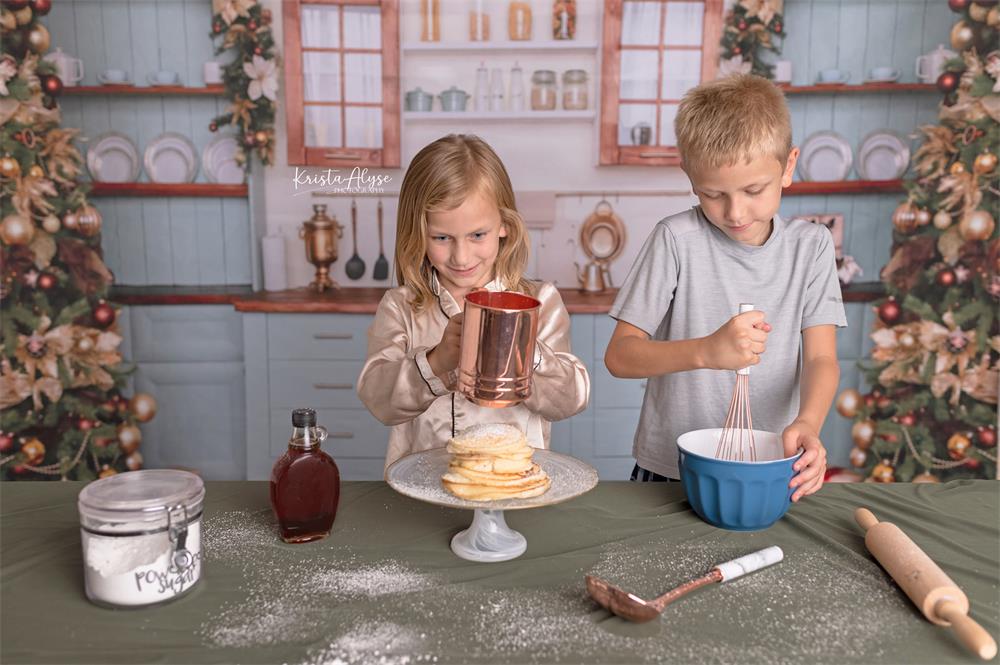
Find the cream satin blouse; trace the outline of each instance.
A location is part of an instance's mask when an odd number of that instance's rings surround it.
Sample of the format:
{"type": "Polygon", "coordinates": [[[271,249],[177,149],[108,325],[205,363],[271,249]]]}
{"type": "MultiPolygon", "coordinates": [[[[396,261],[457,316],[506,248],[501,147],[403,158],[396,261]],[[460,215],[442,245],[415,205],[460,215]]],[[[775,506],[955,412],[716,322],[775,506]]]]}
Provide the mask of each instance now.
{"type": "MultiPolygon", "coordinates": [[[[359,398],[378,420],[391,427],[386,458],[386,466],[406,454],[445,445],[452,434],[474,424],[495,422],[514,425],[524,431],[531,446],[545,448],[549,446],[551,422],[570,417],[582,411],[588,403],[590,383],[587,368],[570,350],[570,318],[557,289],[551,283],[541,283],[536,297],[541,302],[531,397],[523,403],[505,408],[482,407],[469,401],[455,390],[454,372],[447,385],[431,372],[426,353],[439,343],[449,318],[463,311],[453,297],[435,278],[430,285],[437,298],[417,314],[408,303],[413,293],[405,286],[389,290],[382,299],[368,333],[368,356],[357,383],[359,398]]],[[[484,287],[492,291],[502,290],[495,279],[484,287]]]]}

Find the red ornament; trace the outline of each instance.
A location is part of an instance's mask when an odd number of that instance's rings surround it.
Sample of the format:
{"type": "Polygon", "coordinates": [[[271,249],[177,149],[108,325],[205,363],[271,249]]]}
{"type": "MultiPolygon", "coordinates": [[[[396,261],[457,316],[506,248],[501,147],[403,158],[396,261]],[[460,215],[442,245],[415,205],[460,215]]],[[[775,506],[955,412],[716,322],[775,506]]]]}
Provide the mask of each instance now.
{"type": "Polygon", "coordinates": [[[101,301],[93,310],[93,320],[99,327],[106,328],[110,327],[115,322],[116,314],[114,308],[110,305],[103,301],[101,301]]]}
{"type": "Polygon", "coordinates": [[[42,16],[48,14],[52,6],[51,0],[30,0],[30,4],[35,15],[42,16]]]}
{"type": "Polygon", "coordinates": [[[875,406],[876,398],[873,394],[866,394],[863,398],[866,408],[871,409],[875,406]]]}
{"type": "Polygon", "coordinates": [[[971,457],[966,459],[965,464],[966,467],[973,470],[978,469],[981,465],[980,460],[976,458],[971,457]]]}
{"type": "Polygon", "coordinates": [[[977,430],[977,438],[980,446],[985,447],[993,447],[997,444],[996,431],[993,427],[987,426],[980,426],[977,430]]]}
{"type": "Polygon", "coordinates": [[[916,419],[914,413],[908,413],[901,416],[899,420],[900,424],[906,427],[912,427],[916,423],[916,419]]]}
{"type": "Polygon", "coordinates": [[[256,31],[258,27],[258,26],[257,22],[253,19],[249,19],[247,22],[247,26],[248,30],[252,31],[256,31]]]}
{"type": "Polygon", "coordinates": [[[47,75],[49,76],[40,77],[43,91],[50,96],[54,97],[60,95],[63,90],[63,84],[60,78],[54,75],[47,75]]]}
{"type": "Polygon", "coordinates": [[[732,53],[736,55],[740,55],[742,52],[742,50],[740,46],[734,46],[732,50],[732,53]]]}
{"type": "Polygon", "coordinates": [[[894,298],[891,297],[878,307],[878,314],[881,320],[888,325],[892,325],[900,318],[901,312],[901,308],[894,298]]]}
{"type": "Polygon", "coordinates": [[[950,9],[954,12],[959,13],[963,13],[968,7],[971,3],[971,0],[948,0],[948,5],[950,9]]]}
{"type": "Polygon", "coordinates": [[[956,90],[959,84],[960,78],[958,74],[954,72],[944,72],[937,79],[936,84],[939,90],[943,93],[950,93],[956,90]]]}
{"type": "Polygon", "coordinates": [[[781,34],[782,32],[783,26],[781,22],[777,21],[776,20],[773,24],[773,29],[776,33],[781,34]]]}
{"type": "Polygon", "coordinates": [[[12,434],[8,433],[0,433],[0,453],[5,453],[11,449],[13,445],[14,438],[12,434]]]}
{"type": "Polygon", "coordinates": [[[251,147],[255,144],[255,136],[253,132],[247,132],[244,136],[244,142],[246,146],[251,147]]]}
{"type": "Polygon", "coordinates": [[[49,273],[42,272],[37,279],[37,287],[43,290],[48,290],[54,287],[57,283],[56,277],[49,273]]]}
{"type": "Polygon", "coordinates": [[[94,426],[93,422],[85,418],[81,417],[77,423],[77,428],[81,431],[85,432],[91,430],[94,426]]]}
{"type": "Polygon", "coordinates": [[[253,52],[254,54],[259,56],[263,54],[263,50],[260,46],[256,46],[255,48],[254,46],[253,52]]]}
{"type": "Polygon", "coordinates": [[[955,272],[949,267],[938,272],[936,276],[936,282],[940,285],[946,287],[952,286],[956,280],[955,272]]]}
{"type": "Polygon", "coordinates": [[[737,23],[737,28],[741,31],[745,31],[748,27],[747,21],[741,20],[737,23]]]}
{"type": "Polygon", "coordinates": [[[893,405],[891,400],[888,396],[879,396],[876,400],[876,405],[878,409],[884,411],[889,409],[893,405]]]}
{"type": "Polygon", "coordinates": [[[209,128],[211,132],[215,132],[218,130],[218,126],[216,122],[212,121],[209,125],[209,128]]]}
{"type": "Polygon", "coordinates": [[[213,22],[212,27],[213,33],[218,34],[222,32],[223,28],[222,24],[219,22],[213,22]]]}

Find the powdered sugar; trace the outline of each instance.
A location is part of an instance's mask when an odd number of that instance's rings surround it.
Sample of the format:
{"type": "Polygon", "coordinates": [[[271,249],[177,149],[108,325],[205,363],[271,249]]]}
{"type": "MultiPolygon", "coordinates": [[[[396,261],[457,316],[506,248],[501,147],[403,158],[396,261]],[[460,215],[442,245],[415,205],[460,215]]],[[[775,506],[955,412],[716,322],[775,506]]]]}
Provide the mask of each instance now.
{"type": "Polygon", "coordinates": [[[508,438],[514,443],[524,439],[524,433],[518,428],[510,424],[494,423],[484,423],[480,424],[476,424],[462,430],[455,438],[454,440],[467,441],[485,437],[508,438]]]}

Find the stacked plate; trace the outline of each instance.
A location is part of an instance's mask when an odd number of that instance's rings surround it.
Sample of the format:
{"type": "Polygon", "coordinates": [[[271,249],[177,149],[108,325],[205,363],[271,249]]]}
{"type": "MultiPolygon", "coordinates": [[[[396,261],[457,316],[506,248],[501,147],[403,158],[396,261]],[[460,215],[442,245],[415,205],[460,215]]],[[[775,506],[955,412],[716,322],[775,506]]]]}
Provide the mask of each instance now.
{"type": "Polygon", "coordinates": [[[140,170],[140,163],[138,149],[131,139],[125,135],[117,132],[108,132],[97,137],[87,150],[87,166],[93,180],[98,181],[115,183],[130,182],[137,180],[140,170]]]}
{"type": "MultiPolygon", "coordinates": [[[[188,183],[194,181],[200,165],[196,147],[186,136],[172,132],[166,132],[156,137],[147,145],[141,160],[137,145],[127,136],[118,132],[108,132],[95,138],[87,150],[87,167],[92,179],[97,182],[122,183],[137,181],[143,166],[150,181],[157,183],[188,183]]],[[[212,141],[204,150],[202,158],[207,180],[212,183],[229,184],[242,184],[244,179],[244,170],[235,159],[240,146],[233,136],[221,136],[212,141]]]]}
{"type": "Polygon", "coordinates": [[[856,165],[851,146],[844,137],[834,131],[821,131],[810,135],[802,145],[797,167],[801,180],[817,182],[845,180],[853,167],[860,179],[875,181],[898,179],[907,171],[910,158],[909,144],[906,138],[890,130],[882,129],[871,133],[863,141],[858,151],[856,165]]]}
{"type": "Polygon", "coordinates": [[[244,180],[244,169],[236,160],[239,148],[236,138],[231,136],[220,136],[211,142],[204,150],[202,156],[202,162],[206,178],[209,182],[221,184],[242,184],[244,180]]]}
{"type": "Polygon", "coordinates": [[[878,130],[868,135],[863,141],[859,151],[856,169],[859,177],[864,180],[891,180],[899,178],[905,173],[909,165],[910,153],[908,142],[905,138],[889,130],[878,130]]]}
{"type": "Polygon", "coordinates": [[[144,152],[144,166],[147,174],[152,182],[163,183],[186,183],[194,181],[198,168],[198,160],[196,148],[188,138],[180,134],[172,132],[167,132],[152,140],[144,152]]]}
{"type": "Polygon", "coordinates": [[[802,181],[838,181],[846,179],[851,169],[853,158],[851,146],[844,137],[833,131],[820,131],[809,136],[802,145],[798,165],[798,170],[802,181]]]}

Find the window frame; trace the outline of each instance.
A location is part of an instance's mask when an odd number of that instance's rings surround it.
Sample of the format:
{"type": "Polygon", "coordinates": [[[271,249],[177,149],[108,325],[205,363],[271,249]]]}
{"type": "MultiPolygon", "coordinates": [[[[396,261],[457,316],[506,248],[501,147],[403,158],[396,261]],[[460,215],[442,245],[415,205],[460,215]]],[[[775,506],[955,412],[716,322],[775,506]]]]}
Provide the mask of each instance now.
{"type": "MultiPolygon", "coordinates": [[[[647,145],[643,146],[618,145],[620,98],[620,78],[621,54],[623,50],[649,51],[655,48],[658,54],[657,98],[649,100],[629,100],[629,104],[635,102],[653,104],[656,108],[656,124],[654,137],[660,137],[661,107],[666,103],[675,103],[680,100],[662,99],[663,81],[663,52],[668,49],[663,43],[666,13],[661,11],[659,43],[654,47],[622,47],[621,40],[624,0],[605,0],[603,23],[601,77],[602,82],[601,99],[599,165],[627,165],[678,166],[681,160],[676,146],[647,145]]],[[[723,22],[724,0],[702,0],[705,7],[702,24],[701,61],[700,82],[714,80],[717,71],[723,22]]],[[[663,4],[692,0],[658,0],[663,4]]]]}
{"type": "MultiPolygon", "coordinates": [[[[289,165],[330,167],[351,166],[400,167],[400,72],[399,9],[398,0],[282,0],[285,71],[285,103],[287,138],[287,160],[289,165]],[[346,134],[346,107],[379,107],[382,114],[382,148],[370,148],[307,146],[305,142],[305,109],[303,69],[303,49],[301,37],[301,10],[304,5],[334,5],[342,7],[363,6],[379,6],[381,17],[381,49],[345,48],[343,37],[343,16],[341,12],[339,23],[341,33],[338,48],[332,50],[340,53],[341,91],[345,85],[343,55],[352,53],[379,54],[382,60],[382,103],[347,102],[341,94],[341,101],[329,104],[341,107],[342,131],[346,134]]],[[[329,52],[326,48],[318,52],[329,52]]],[[[308,48],[310,52],[318,49],[308,48]]]]}

